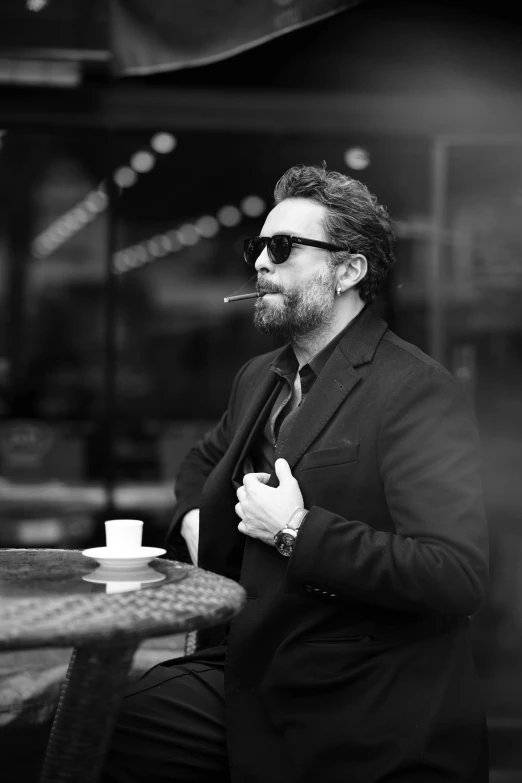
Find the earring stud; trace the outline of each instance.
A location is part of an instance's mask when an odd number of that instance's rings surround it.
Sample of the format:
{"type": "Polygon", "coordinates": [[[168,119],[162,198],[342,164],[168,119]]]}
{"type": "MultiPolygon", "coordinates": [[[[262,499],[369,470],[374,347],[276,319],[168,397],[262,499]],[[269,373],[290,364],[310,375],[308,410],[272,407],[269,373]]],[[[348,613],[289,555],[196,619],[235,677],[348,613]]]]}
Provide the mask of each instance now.
{"type": "Polygon", "coordinates": [[[341,294],[341,288],[339,285],[336,290],[337,295],[340,296],[341,294]]]}

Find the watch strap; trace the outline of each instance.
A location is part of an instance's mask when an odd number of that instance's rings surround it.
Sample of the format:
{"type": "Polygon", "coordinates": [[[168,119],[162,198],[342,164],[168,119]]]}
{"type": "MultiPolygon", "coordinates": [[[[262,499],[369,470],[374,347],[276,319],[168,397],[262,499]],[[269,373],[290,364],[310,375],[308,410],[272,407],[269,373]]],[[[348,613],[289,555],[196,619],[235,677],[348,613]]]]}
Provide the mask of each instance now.
{"type": "Polygon", "coordinates": [[[290,518],[285,526],[287,528],[299,529],[304,519],[308,512],[307,509],[300,507],[296,508],[290,517],[290,518]]]}

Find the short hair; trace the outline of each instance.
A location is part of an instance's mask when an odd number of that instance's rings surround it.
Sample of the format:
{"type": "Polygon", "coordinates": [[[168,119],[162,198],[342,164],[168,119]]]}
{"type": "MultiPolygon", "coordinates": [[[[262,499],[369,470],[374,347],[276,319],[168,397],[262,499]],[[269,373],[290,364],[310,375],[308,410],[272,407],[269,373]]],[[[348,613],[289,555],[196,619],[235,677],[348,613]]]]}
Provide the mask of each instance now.
{"type": "MultiPolygon", "coordinates": [[[[367,274],[356,287],[361,298],[365,303],[370,303],[381,289],[391,268],[395,262],[394,248],[395,238],[390,218],[386,208],[380,204],[365,184],[347,175],[334,171],[327,171],[325,162],[320,166],[299,164],[288,169],[277,182],[274,191],[275,204],[289,198],[307,198],[327,208],[324,226],[329,242],[349,248],[348,253],[359,252],[366,257],[368,264],[367,274]]],[[[344,252],[333,252],[329,258],[335,267],[347,259],[344,252]]]]}

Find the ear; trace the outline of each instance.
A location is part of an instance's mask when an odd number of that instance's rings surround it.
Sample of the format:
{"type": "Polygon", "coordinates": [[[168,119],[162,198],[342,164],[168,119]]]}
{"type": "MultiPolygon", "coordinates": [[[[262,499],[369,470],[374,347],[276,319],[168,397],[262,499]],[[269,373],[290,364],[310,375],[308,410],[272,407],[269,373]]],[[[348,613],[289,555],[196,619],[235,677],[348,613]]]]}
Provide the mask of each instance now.
{"type": "Polygon", "coordinates": [[[366,257],[362,254],[358,253],[352,255],[345,261],[337,267],[337,284],[345,291],[354,287],[363,280],[367,273],[368,269],[368,263],[366,257]]]}

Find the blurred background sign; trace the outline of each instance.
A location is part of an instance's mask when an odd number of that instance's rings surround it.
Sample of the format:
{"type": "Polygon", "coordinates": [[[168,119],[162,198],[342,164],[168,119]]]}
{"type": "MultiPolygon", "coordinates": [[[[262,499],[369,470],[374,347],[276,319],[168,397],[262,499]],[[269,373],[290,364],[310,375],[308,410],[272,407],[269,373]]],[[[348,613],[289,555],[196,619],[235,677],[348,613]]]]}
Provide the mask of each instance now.
{"type": "Polygon", "coordinates": [[[350,7],[361,4],[364,0],[239,0],[179,0],[175,4],[170,0],[111,0],[112,22],[111,29],[115,70],[122,75],[152,73],[208,64],[237,54],[286,33],[330,16],[350,7]]]}

